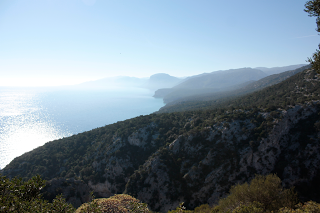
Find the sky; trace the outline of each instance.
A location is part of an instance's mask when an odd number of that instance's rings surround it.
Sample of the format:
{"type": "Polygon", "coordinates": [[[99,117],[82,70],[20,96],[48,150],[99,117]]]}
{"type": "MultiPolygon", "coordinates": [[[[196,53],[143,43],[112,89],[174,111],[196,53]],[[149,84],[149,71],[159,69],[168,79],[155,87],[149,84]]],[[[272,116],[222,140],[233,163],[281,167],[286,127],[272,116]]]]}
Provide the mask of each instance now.
{"type": "Polygon", "coordinates": [[[156,73],[165,73],[178,77],[188,76],[216,71],[246,67],[273,67],[300,64],[307,64],[306,60],[318,48],[319,38],[316,30],[315,17],[309,17],[304,10],[305,0],[156,0],[0,0],[0,86],[53,86],[74,84],[114,76],[148,77],[156,73]]]}

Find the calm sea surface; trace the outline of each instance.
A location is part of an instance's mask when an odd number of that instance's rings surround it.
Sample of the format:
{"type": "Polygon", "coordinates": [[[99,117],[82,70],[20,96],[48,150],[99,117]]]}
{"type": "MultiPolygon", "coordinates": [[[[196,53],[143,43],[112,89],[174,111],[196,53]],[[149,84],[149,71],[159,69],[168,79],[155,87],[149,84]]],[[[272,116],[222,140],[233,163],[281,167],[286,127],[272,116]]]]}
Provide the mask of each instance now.
{"type": "Polygon", "coordinates": [[[0,168],[4,168],[14,158],[43,144],[50,141],[96,128],[141,115],[146,115],[156,111],[164,105],[162,99],[156,99],[152,97],[153,92],[145,89],[136,88],[124,89],[92,90],[83,90],[51,88],[0,88],[0,168]]]}

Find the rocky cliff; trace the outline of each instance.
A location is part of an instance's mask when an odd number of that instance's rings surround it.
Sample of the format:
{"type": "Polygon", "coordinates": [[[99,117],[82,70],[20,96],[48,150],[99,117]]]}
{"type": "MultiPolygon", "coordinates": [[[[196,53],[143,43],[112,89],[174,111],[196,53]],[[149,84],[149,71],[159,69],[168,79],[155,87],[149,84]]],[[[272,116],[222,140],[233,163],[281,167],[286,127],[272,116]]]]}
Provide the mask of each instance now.
{"type": "MultiPolygon", "coordinates": [[[[261,117],[262,122],[257,122],[256,118],[240,120],[236,119],[229,122],[221,122],[206,128],[199,132],[188,135],[182,135],[157,153],[151,158],[130,178],[126,187],[126,192],[149,204],[154,209],[165,212],[176,207],[179,202],[184,202],[189,208],[193,208],[203,203],[208,203],[212,205],[221,197],[226,195],[231,186],[237,183],[242,183],[253,178],[255,174],[262,174],[277,173],[283,180],[287,187],[295,186],[300,190],[300,186],[308,184],[317,179],[319,175],[320,157],[319,134],[317,127],[319,120],[319,101],[293,106],[289,109],[273,111],[276,117],[267,112],[257,112],[261,117]],[[267,133],[255,133],[262,127],[268,131],[267,133]]],[[[301,192],[302,196],[311,197],[301,192]]],[[[307,191],[311,189],[303,188],[307,191]]]]}
{"type": "Polygon", "coordinates": [[[303,199],[319,201],[319,187],[315,184],[319,180],[320,156],[319,138],[320,134],[320,93],[318,76],[313,70],[307,70],[277,85],[267,88],[261,92],[242,97],[234,102],[226,102],[224,107],[215,104],[211,109],[174,113],[152,114],[120,122],[49,143],[15,159],[1,172],[10,177],[18,175],[27,178],[37,174],[50,181],[47,190],[47,196],[54,196],[55,192],[64,194],[68,201],[76,205],[88,199],[88,191],[94,190],[96,197],[106,197],[125,192],[148,204],[152,210],[165,212],[176,207],[182,200],[189,209],[204,203],[214,204],[221,197],[225,196],[232,185],[250,180],[257,174],[277,173],[287,188],[294,185],[303,199]]]}

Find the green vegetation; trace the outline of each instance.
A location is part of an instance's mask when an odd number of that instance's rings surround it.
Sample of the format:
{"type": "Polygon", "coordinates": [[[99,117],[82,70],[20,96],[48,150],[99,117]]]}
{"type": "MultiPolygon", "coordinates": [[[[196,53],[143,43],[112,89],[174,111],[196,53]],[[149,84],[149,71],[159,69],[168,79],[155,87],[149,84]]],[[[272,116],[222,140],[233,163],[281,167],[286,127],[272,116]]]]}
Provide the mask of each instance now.
{"type": "MultiPolygon", "coordinates": [[[[305,5],[306,9],[305,10],[308,14],[309,12],[309,16],[314,17],[312,16],[317,17],[316,21],[317,27],[317,32],[320,32],[320,1],[318,0],[309,0],[311,1],[307,1],[305,5]]],[[[320,72],[320,44],[319,46],[319,50],[318,48],[314,54],[313,54],[312,58],[308,58],[308,62],[310,62],[311,63],[313,68],[319,72],[320,72]]]]}
{"type": "Polygon", "coordinates": [[[27,212],[38,212],[59,213],[63,212],[66,213],[70,213],[75,211],[71,204],[66,203],[62,196],[58,196],[54,199],[52,203],[48,203],[48,202],[42,199],[41,189],[45,186],[45,181],[38,176],[32,177],[29,181],[24,181],[20,178],[9,179],[1,175],[0,176],[0,212],[20,212],[18,213],[27,212]]]}
{"type": "Polygon", "coordinates": [[[142,203],[137,199],[128,195],[124,194],[117,194],[119,195],[115,195],[108,198],[95,199],[89,203],[86,203],[79,207],[75,212],[76,213],[81,213],[90,212],[98,213],[102,212],[107,213],[126,213],[130,212],[139,213],[150,213],[152,212],[148,210],[147,204],[142,203]]]}
{"type": "Polygon", "coordinates": [[[169,102],[167,105],[161,108],[160,112],[166,112],[183,111],[187,109],[181,108],[180,109],[180,105],[186,103],[190,102],[194,104],[198,103],[201,104],[205,101],[211,101],[221,99],[226,100],[237,97],[260,90],[266,87],[279,83],[288,78],[302,71],[311,67],[312,66],[308,65],[294,70],[284,72],[279,74],[268,76],[257,81],[251,82],[247,82],[240,85],[235,86],[232,88],[228,88],[228,91],[221,91],[213,88],[188,90],[186,89],[179,91],[177,90],[173,93],[168,94],[164,98],[165,103],[169,102]],[[175,101],[169,101],[171,100],[177,100],[175,101]]]}
{"type": "MultiPolygon", "coordinates": [[[[317,80],[316,71],[305,72],[308,67],[303,67],[296,70],[297,74],[275,85],[264,88],[267,85],[272,85],[273,83],[278,81],[277,78],[273,79],[276,76],[270,76],[270,79],[266,83],[264,78],[263,80],[257,82],[257,86],[254,82],[252,85],[239,90],[218,94],[214,94],[209,97],[205,97],[199,100],[184,101],[171,105],[166,106],[159,110],[159,113],[173,112],[196,111],[201,110],[225,109],[232,107],[235,108],[239,108],[250,109],[258,107],[268,108],[273,107],[286,109],[290,105],[294,105],[308,101],[317,100],[320,89],[319,83],[316,84],[317,80]],[[309,77],[312,81],[306,81],[309,77]]],[[[285,78],[286,74],[284,73],[278,75],[285,75],[279,78],[281,79],[285,78]]]]}
{"type": "MultiPolygon", "coordinates": [[[[258,111],[263,111],[271,113],[275,115],[279,114],[278,108],[286,109],[290,106],[318,99],[320,90],[320,84],[317,83],[314,71],[310,71],[300,73],[286,80],[281,83],[257,92],[242,97],[234,100],[226,101],[221,100],[195,103],[190,105],[186,104],[180,107],[188,111],[171,113],[153,114],[146,116],[141,116],[86,132],[66,138],[54,141],[46,144],[13,160],[3,171],[8,177],[21,176],[26,180],[39,173],[44,179],[49,180],[56,177],[75,178],[79,178],[85,181],[104,182],[106,177],[102,176],[105,172],[105,168],[101,165],[95,168],[91,167],[93,162],[105,157],[111,160],[113,156],[124,159],[128,158],[133,159],[132,166],[127,170],[128,174],[135,170],[148,159],[150,155],[163,146],[177,138],[180,135],[188,135],[199,131],[218,122],[229,121],[236,119],[255,119],[258,111]],[[115,138],[120,138],[123,144],[128,144],[128,137],[133,133],[153,123],[154,125],[147,128],[148,134],[147,142],[154,141],[153,146],[144,147],[128,146],[122,146],[112,153],[112,146],[115,142],[115,138]],[[300,81],[308,76],[315,81],[300,81]],[[110,154],[106,155],[100,152],[100,150],[110,151],[110,154]],[[139,156],[135,155],[136,152],[142,153],[139,156]]],[[[262,125],[264,120],[258,121],[257,125],[262,127],[254,133],[257,137],[264,135],[262,125]]],[[[103,164],[107,165],[108,161],[103,164]]]]}
{"type": "MultiPolygon", "coordinates": [[[[61,196],[49,203],[41,199],[40,189],[44,183],[37,174],[49,182],[56,178],[56,183],[43,189],[45,194],[50,201],[62,192],[68,202],[76,197],[78,204],[87,201],[85,187],[97,186],[100,182],[107,190],[95,193],[96,197],[125,193],[140,199],[138,194],[144,191],[143,202],[147,202],[151,209],[160,211],[162,206],[174,201],[184,201],[187,208],[202,212],[210,212],[211,206],[198,206],[207,202],[212,194],[216,195],[215,199],[226,194],[230,186],[253,178],[254,174],[276,173],[283,179],[293,181],[289,178],[297,180],[297,191],[306,199],[319,198],[319,188],[316,183],[320,180],[319,158],[320,100],[320,85],[317,73],[317,61],[320,54],[318,50],[311,62],[316,69],[302,68],[266,78],[235,91],[207,95],[173,105],[168,105],[155,114],[137,117],[62,139],[50,142],[15,159],[0,172],[13,180],[11,184],[1,200],[6,210],[30,208],[46,208],[51,205],[50,211],[54,211],[55,203],[60,203],[63,208],[69,208],[61,196]],[[29,181],[36,183],[31,190],[25,184],[29,181]],[[283,125],[279,131],[274,131],[281,124],[283,125]],[[17,193],[28,188],[29,192],[17,193]],[[30,201],[35,205],[27,205],[30,201]]],[[[230,196],[220,201],[217,211],[250,212],[277,211],[281,208],[288,213],[293,206],[294,195],[292,191],[283,189],[276,176],[258,177],[249,184],[237,185],[231,189],[230,196]],[[258,195],[264,197],[252,199],[240,193],[245,190],[253,194],[259,183],[268,187],[258,195]],[[263,200],[269,196],[269,204],[263,200]],[[268,188],[273,188],[272,193],[268,188]]],[[[320,0],[306,2],[306,11],[312,16],[316,16],[319,32],[320,21],[319,16],[320,0]]],[[[103,200],[96,200],[84,206],[89,211],[98,207],[103,200]]],[[[294,210],[313,208],[317,208],[317,204],[310,202],[303,206],[296,206],[294,210]]],[[[144,205],[136,204],[135,207],[144,209],[144,205]]],[[[182,204],[176,211],[184,211],[182,204]]],[[[3,177],[4,183],[11,181],[3,177]]]]}
{"type": "Polygon", "coordinates": [[[280,209],[279,212],[280,213],[316,213],[320,212],[320,204],[312,201],[308,201],[308,202],[303,203],[305,204],[300,203],[295,206],[295,208],[291,208],[285,207],[280,209]]]}
{"type": "MultiPolygon", "coordinates": [[[[302,152],[307,149],[309,145],[316,146],[318,140],[316,135],[320,120],[318,103],[313,101],[319,100],[320,85],[315,71],[309,69],[299,73],[287,79],[280,83],[253,93],[234,99],[200,102],[184,111],[178,112],[154,114],[138,117],[51,142],[44,145],[15,159],[5,168],[1,172],[9,178],[19,176],[26,180],[38,174],[43,178],[47,180],[58,178],[81,180],[88,184],[108,183],[111,194],[120,194],[125,191],[136,198],[141,190],[151,188],[150,184],[146,183],[146,179],[152,177],[156,179],[157,175],[151,168],[149,164],[159,159],[156,170],[168,174],[168,182],[164,183],[168,186],[167,197],[172,201],[183,199],[187,208],[192,209],[199,205],[215,191],[214,186],[201,199],[197,200],[191,205],[189,202],[196,190],[200,189],[208,176],[215,170],[224,171],[215,179],[217,184],[223,187],[219,193],[225,194],[231,184],[244,182],[258,172],[252,165],[248,165],[245,172],[239,172],[241,158],[244,151],[251,151],[261,155],[259,161],[261,161],[263,153],[259,154],[258,149],[260,142],[268,136],[273,129],[283,118],[287,111],[296,105],[301,104],[300,114],[305,112],[309,105],[317,109],[313,114],[291,127],[292,131],[287,137],[292,137],[292,141],[298,140],[298,146],[293,150],[283,149],[281,155],[276,160],[274,170],[281,178],[286,167],[293,168],[298,171],[306,171],[301,178],[308,177],[308,169],[301,163],[292,160],[296,155],[302,163],[304,159],[302,152]],[[170,148],[172,143],[179,138],[179,148],[170,148]],[[235,171],[234,183],[227,180],[235,171]],[[183,147],[191,147],[192,152],[183,147]]],[[[152,198],[148,203],[151,209],[158,210],[160,192],[156,190],[150,193],[152,198]]],[[[309,185],[302,185],[297,187],[301,195],[315,197],[319,194],[316,189],[312,194],[307,194],[314,187],[309,185]]],[[[74,189],[66,198],[67,202],[74,195],[80,199],[83,195],[74,189]]],[[[50,193],[50,198],[60,194],[62,190],[50,193]]],[[[272,153],[279,152],[274,147],[265,151],[272,153]]],[[[309,159],[317,159],[316,154],[309,159]]],[[[103,196],[96,193],[97,198],[103,196]]]]}
{"type": "MultiPolygon", "coordinates": [[[[250,183],[238,184],[231,187],[230,194],[225,198],[219,200],[218,205],[212,207],[207,204],[204,204],[192,210],[186,210],[182,202],[175,210],[167,212],[170,213],[217,213],[221,212],[238,213],[259,213],[267,212],[290,213],[306,212],[311,213],[318,213],[320,210],[320,204],[310,201],[303,204],[297,202],[297,195],[292,188],[286,189],[282,187],[280,178],[273,174],[265,176],[257,175],[250,183]]],[[[76,210],[69,204],[65,203],[64,199],[60,196],[55,199],[52,204],[42,199],[40,191],[45,182],[38,175],[25,182],[17,178],[10,180],[3,176],[1,176],[0,197],[0,212],[66,212],[74,212],[79,213],[92,212],[96,213],[109,212],[121,212],[125,213],[129,212],[140,213],[151,213],[147,205],[143,203],[139,200],[129,195],[123,194],[114,195],[108,198],[94,199],[94,195],[91,202],[84,204],[76,210]]]]}
{"type": "Polygon", "coordinates": [[[170,213],[241,213],[263,213],[267,212],[282,213],[316,213],[320,212],[320,204],[312,201],[305,202],[304,204],[297,202],[297,195],[292,188],[290,189],[286,189],[282,187],[280,178],[273,174],[270,174],[266,176],[257,175],[250,183],[238,184],[231,187],[229,195],[225,198],[219,200],[218,205],[212,207],[207,204],[204,204],[192,210],[187,210],[183,205],[183,203],[174,210],[167,212],[170,213]]]}
{"type": "Polygon", "coordinates": [[[293,208],[296,203],[297,205],[297,196],[293,189],[285,189],[281,186],[281,182],[280,178],[275,175],[270,174],[266,176],[257,175],[250,183],[239,184],[231,187],[229,196],[225,198],[220,200],[218,205],[213,209],[218,212],[239,212],[239,210],[245,208],[263,212],[269,212],[278,210],[284,207],[293,208]]]}
{"type": "MultiPolygon", "coordinates": [[[[292,189],[284,189],[294,183],[299,194],[304,200],[319,199],[320,161],[319,135],[320,127],[320,85],[317,71],[307,67],[266,78],[242,88],[235,92],[227,92],[167,106],[155,114],[137,117],[62,139],[50,142],[15,159],[0,172],[8,177],[1,176],[1,194],[0,207],[2,212],[74,212],[73,207],[65,202],[78,202],[78,206],[88,200],[89,186],[96,189],[102,188],[102,192],[95,192],[96,197],[111,197],[107,199],[96,199],[79,207],[78,212],[106,212],[110,211],[125,212],[149,212],[148,208],[158,211],[167,204],[186,201],[171,212],[231,212],[235,213],[266,212],[320,212],[319,204],[311,201],[297,205],[297,196],[292,189]],[[203,203],[213,203],[227,194],[231,184],[230,194],[213,207],[203,203]],[[42,200],[41,188],[43,193],[51,202],[42,200]],[[276,173],[280,176],[271,175],[265,176],[257,175],[267,173],[276,173]],[[47,187],[43,188],[45,183],[41,178],[49,181],[47,187]],[[249,184],[244,182],[253,179],[249,184]],[[283,186],[279,178],[284,180],[283,186]],[[129,194],[111,196],[123,193],[129,194]],[[65,197],[59,196],[63,192],[65,197]]],[[[320,0],[306,2],[306,11],[317,18],[318,27],[320,22],[318,12],[320,0]]],[[[319,60],[314,57],[314,63],[319,60]]]]}

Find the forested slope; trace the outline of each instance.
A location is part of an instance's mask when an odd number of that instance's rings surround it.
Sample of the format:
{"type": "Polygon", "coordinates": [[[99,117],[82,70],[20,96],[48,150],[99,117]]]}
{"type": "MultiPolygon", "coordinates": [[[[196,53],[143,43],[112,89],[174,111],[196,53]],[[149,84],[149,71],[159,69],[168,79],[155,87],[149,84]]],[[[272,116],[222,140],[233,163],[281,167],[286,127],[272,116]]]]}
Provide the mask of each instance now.
{"type": "MultiPolygon", "coordinates": [[[[2,170],[2,174],[12,177],[18,175],[26,179],[38,174],[48,180],[59,177],[68,179],[70,185],[78,179],[95,192],[96,196],[105,197],[125,192],[148,204],[154,210],[163,212],[175,208],[182,200],[189,209],[204,203],[212,204],[227,193],[231,185],[244,182],[253,178],[255,174],[277,173],[287,187],[296,186],[302,199],[317,200],[320,196],[317,184],[320,177],[320,145],[319,141],[320,119],[320,104],[319,99],[320,86],[318,76],[314,70],[305,70],[277,84],[237,99],[221,100],[199,103],[199,110],[169,113],[154,114],[133,118],[66,138],[50,142],[13,160],[9,165],[2,170]]],[[[83,203],[82,194],[69,192],[68,201],[78,196],[83,203]]]]}
{"type": "Polygon", "coordinates": [[[159,110],[160,113],[168,112],[172,112],[192,110],[198,110],[215,107],[217,104],[224,103],[229,100],[233,100],[238,97],[244,96],[245,95],[279,83],[292,76],[298,73],[310,68],[310,65],[308,65],[303,67],[281,73],[268,76],[257,81],[252,82],[242,86],[243,87],[236,88],[229,91],[223,92],[213,92],[209,94],[200,95],[196,96],[190,96],[183,98],[181,98],[166,105],[159,110]]]}

